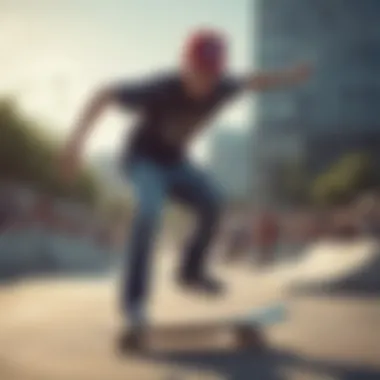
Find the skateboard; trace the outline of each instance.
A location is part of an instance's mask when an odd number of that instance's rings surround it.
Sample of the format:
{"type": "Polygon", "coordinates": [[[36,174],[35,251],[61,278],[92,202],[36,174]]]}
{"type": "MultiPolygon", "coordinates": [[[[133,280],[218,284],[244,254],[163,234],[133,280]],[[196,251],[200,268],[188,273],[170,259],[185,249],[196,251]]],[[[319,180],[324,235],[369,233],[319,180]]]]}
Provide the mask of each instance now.
{"type": "Polygon", "coordinates": [[[118,340],[118,349],[120,353],[144,351],[153,345],[158,342],[169,342],[183,346],[183,344],[189,343],[193,346],[198,346],[224,336],[236,349],[259,348],[265,348],[264,328],[280,323],[286,319],[286,309],[284,304],[276,304],[265,307],[257,308],[243,316],[239,317],[230,318],[223,320],[213,320],[205,322],[196,322],[177,324],[167,324],[147,326],[143,329],[130,331],[123,331],[118,340]]]}

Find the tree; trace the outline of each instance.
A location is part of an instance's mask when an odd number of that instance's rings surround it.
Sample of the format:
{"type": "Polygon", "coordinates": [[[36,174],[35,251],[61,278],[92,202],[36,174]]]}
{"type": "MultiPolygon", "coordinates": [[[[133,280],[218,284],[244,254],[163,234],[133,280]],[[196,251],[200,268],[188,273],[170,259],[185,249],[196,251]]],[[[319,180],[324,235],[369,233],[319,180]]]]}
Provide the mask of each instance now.
{"type": "Polygon", "coordinates": [[[87,167],[82,169],[77,181],[70,187],[62,181],[57,171],[58,145],[47,135],[42,133],[35,122],[25,117],[18,109],[15,103],[9,99],[3,99],[0,104],[0,179],[22,182],[54,195],[73,199],[92,204],[96,202],[98,195],[98,188],[97,181],[93,173],[87,167]]]}
{"type": "Polygon", "coordinates": [[[374,176],[373,163],[371,156],[364,152],[350,153],[343,156],[336,162],[324,173],[317,177],[314,181],[311,188],[311,197],[314,202],[318,204],[328,204],[347,201],[351,199],[361,192],[369,188],[373,185],[374,176]]]}

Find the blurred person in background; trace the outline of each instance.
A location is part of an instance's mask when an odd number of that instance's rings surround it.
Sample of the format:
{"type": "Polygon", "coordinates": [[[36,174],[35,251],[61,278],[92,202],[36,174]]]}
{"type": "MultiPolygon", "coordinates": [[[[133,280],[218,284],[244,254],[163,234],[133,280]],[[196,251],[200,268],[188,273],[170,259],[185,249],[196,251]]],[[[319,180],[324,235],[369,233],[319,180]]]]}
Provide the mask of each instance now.
{"type": "Polygon", "coordinates": [[[268,211],[264,211],[259,217],[257,221],[255,239],[255,246],[257,249],[257,261],[259,265],[265,265],[273,263],[276,258],[276,250],[279,240],[280,231],[278,217],[272,212],[268,211]]]}
{"type": "Polygon", "coordinates": [[[231,262],[236,261],[241,259],[245,252],[248,247],[249,238],[248,233],[248,224],[247,217],[244,212],[234,216],[233,216],[229,222],[228,228],[226,232],[227,236],[226,243],[226,252],[225,257],[227,262],[231,262]]]}
{"type": "Polygon", "coordinates": [[[11,227],[12,224],[16,222],[16,217],[18,209],[14,194],[14,193],[7,189],[3,189],[0,193],[0,233],[4,233],[7,229],[11,227]]]}
{"type": "Polygon", "coordinates": [[[48,195],[44,194],[40,194],[36,199],[33,209],[34,220],[41,228],[49,230],[54,224],[55,215],[54,208],[54,199],[48,195]]]}
{"type": "Polygon", "coordinates": [[[38,256],[38,260],[34,268],[30,270],[34,271],[32,272],[45,273],[59,272],[59,265],[54,255],[52,247],[53,243],[51,234],[54,229],[55,220],[57,216],[54,207],[54,199],[48,195],[43,193],[36,197],[32,212],[33,225],[37,227],[38,231],[39,247],[38,256]]]}
{"type": "Polygon", "coordinates": [[[378,212],[377,208],[378,208],[376,196],[371,194],[364,197],[359,201],[358,210],[358,222],[359,226],[358,227],[360,231],[364,236],[375,237],[380,235],[380,227],[378,217],[378,212]]]}
{"type": "Polygon", "coordinates": [[[268,73],[262,72],[236,77],[227,73],[228,47],[224,35],[218,31],[202,29],[190,36],[182,55],[181,68],[172,71],[154,75],[150,78],[132,80],[110,85],[97,92],[79,120],[64,150],[62,158],[62,174],[68,180],[73,178],[77,169],[85,141],[96,122],[108,106],[117,105],[128,111],[135,111],[140,117],[129,145],[124,151],[121,161],[123,171],[133,185],[136,205],[126,252],[127,259],[125,279],[122,287],[121,308],[127,324],[121,339],[138,343],[147,320],[146,306],[151,272],[152,250],[165,201],[168,197],[189,207],[199,219],[193,235],[184,250],[182,264],[177,273],[177,281],[184,289],[216,295],[223,291],[223,284],[208,272],[205,262],[211,241],[216,231],[222,208],[220,191],[204,171],[189,160],[186,153],[192,139],[216,113],[238,95],[251,91],[267,91],[300,84],[308,78],[311,70],[309,64],[301,64],[288,69],[268,73]]]}

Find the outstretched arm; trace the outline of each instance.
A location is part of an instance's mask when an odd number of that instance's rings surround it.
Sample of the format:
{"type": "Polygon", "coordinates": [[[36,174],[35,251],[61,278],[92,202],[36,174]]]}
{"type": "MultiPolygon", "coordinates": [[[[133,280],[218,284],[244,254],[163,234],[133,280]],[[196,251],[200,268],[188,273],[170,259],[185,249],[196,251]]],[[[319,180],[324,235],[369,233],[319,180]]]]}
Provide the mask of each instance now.
{"type": "Polygon", "coordinates": [[[109,104],[115,100],[113,94],[109,89],[98,91],[85,108],[77,121],[73,131],[69,137],[64,147],[61,157],[60,168],[61,174],[64,178],[66,180],[70,182],[76,177],[77,172],[82,149],[91,129],[93,129],[97,121],[109,104]]]}
{"type": "Polygon", "coordinates": [[[274,90],[285,87],[288,87],[300,84],[307,80],[311,76],[312,72],[312,66],[308,64],[301,64],[290,68],[282,70],[277,71],[259,72],[249,75],[244,81],[244,85],[245,89],[255,91],[263,91],[274,90]]]}

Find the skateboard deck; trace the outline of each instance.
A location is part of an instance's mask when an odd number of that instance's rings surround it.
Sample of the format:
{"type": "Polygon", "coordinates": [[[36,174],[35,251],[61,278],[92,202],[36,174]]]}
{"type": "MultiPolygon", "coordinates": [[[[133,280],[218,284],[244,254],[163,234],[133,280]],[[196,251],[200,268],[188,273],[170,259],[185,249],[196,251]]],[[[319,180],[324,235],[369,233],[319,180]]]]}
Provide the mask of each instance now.
{"type": "Polygon", "coordinates": [[[286,309],[284,304],[276,304],[268,306],[254,309],[245,315],[226,319],[192,322],[177,324],[160,324],[148,326],[143,330],[135,334],[127,331],[121,338],[119,342],[119,347],[122,352],[144,349],[156,346],[171,346],[204,347],[210,345],[210,343],[219,341],[219,344],[230,346],[231,344],[236,348],[242,348],[253,347],[260,348],[265,347],[263,328],[280,323],[286,319],[286,309]]]}

